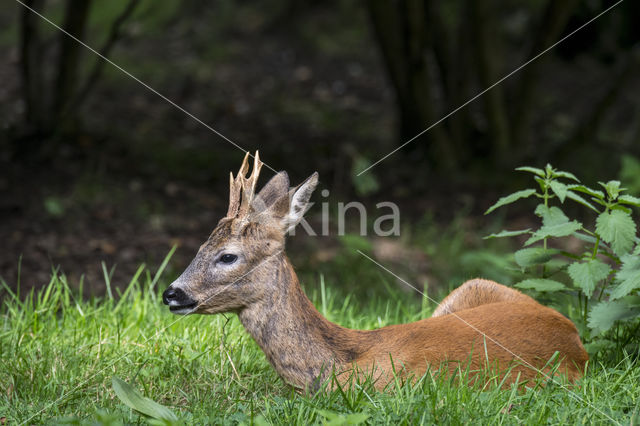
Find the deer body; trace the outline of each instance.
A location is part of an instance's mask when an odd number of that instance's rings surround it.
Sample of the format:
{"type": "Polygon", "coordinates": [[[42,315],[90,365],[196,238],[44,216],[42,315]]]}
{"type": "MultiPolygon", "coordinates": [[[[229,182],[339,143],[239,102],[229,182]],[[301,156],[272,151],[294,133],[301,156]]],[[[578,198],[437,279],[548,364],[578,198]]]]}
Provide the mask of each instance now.
{"type": "MultiPolygon", "coordinates": [[[[554,310],[543,306],[522,294],[524,301],[501,300],[463,309],[457,312],[458,317],[446,314],[407,324],[393,325],[374,330],[351,330],[330,322],[319,313],[304,293],[285,254],[279,260],[280,268],[274,279],[282,279],[279,290],[253,306],[238,313],[240,321],[258,344],[281,377],[290,384],[303,390],[312,387],[328,377],[333,367],[342,379],[347,379],[355,366],[365,372],[371,372],[378,381],[376,385],[384,387],[391,378],[391,371],[422,376],[430,365],[435,371],[443,362],[451,372],[458,366],[476,371],[486,367],[485,343],[488,359],[507,368],[515,359],[514,355],[482,336],[480,330],[537,368],[542,368],[557,350],[567,358],[561,367],[571,380],[579,378],[582,373],[579,366],[583,366],[587,358],[573,323],[554,310]],[[475,329],[462,322],[461,319],[472,325],[475,329]]],[[[511,371],[512,380],[521,373],[520,379],[535,377],[538,373],[528,365],[517,365],[511,371]]],[[[504,295],[510,296],[511,289],[483,279],[482,284],[496,292],[505,289],[504,295]]]]}
{"type": "Polygon", "coordinates": [[[512,368],[505,382],[510,384],[520,373],[520,380],[536,377],[556,351],[560,354],[560,371],[573,380],[580,378],[588,358],[573,323],[556,311],[541,305],[526,295],[491,281],[477,279],[469,281],[450,294],[439,306],[432,317],[408,324],[394,325],[374,330],[351,330],[330,322],[318,312],[301,288],[294,270],[284,251],[284,233],[301,219],[317,180],[315,174],[299,187],[290,190],[287,176],[282,172],[275,176],[255,198],[253,192],[261,164],[256,156],[253,175],[245,179],[248,169],[246,156],[237,178],[231,180],[230,208],[226,218],[222,219],[189,267],[164,293],[163,300],[176,314],[236,312],[241,322],[263,351],[280,376],[290,385],[303,390],[315,389],[335,371],[339,382],[345,382],[354,372],[372,374],[377,388],[383,388],[396,374],[419,377],[429,369],[453,372],[457,367],[474,371],[489,367],[512,368]]]}

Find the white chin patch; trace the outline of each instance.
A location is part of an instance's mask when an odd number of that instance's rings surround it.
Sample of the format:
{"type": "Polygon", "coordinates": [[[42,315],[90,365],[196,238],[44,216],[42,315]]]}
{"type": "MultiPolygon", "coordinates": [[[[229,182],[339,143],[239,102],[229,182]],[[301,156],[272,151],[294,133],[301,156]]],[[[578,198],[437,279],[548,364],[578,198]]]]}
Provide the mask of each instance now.
{"type": "Polygon", "coordinates": [[[197,302],[189,305],[182,305],[177,302],[178,301],[173,301],[173,300],[169,302],[169,308],[171,313],[179,315],[185,315],[194,312],[197,306],[197,302]]]}
{"type": "Polygon", "coordinates": [[[191,313],[196,309],[194,308],[180,308],[182,309],[171,310],[169,311],[173,314],[180,315],[186,315],[191,313]]]}

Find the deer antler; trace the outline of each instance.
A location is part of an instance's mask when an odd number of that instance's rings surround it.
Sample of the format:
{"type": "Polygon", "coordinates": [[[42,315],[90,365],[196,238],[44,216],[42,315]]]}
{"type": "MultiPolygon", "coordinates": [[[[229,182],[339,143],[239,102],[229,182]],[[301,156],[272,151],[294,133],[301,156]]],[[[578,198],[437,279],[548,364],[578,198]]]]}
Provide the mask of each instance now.
{"type": "Polygon", "coordinates": [[[259,158],[259,153],[257,150],[254,157],[253,169],[250,176],[246,177],[249,170],[249,165],[248,161],[250,154],[249,152],[246,153],[241,166],[235,178],[230,172],[230,187],[229,206],[227,214],[227,218],[240,217],[245,215],[249,212],[255,193],[255,189],[261,168],[263,164],[259,158]]]}

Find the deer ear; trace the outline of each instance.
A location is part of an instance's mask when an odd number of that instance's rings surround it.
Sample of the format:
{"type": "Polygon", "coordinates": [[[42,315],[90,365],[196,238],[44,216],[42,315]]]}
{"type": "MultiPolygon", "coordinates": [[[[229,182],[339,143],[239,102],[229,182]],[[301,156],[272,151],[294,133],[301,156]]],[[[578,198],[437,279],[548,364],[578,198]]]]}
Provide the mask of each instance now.
{"type": "Polygon", "coordinates": [[[280,198],[288,195],[289,187],[289,182],[288,173],[281,171],[271,178],[254,199],[252,203],[253,210],[256,212],[261,212],[267,209],[276,203],[280,198]]]}
{"type": "Polygon", "coordinates": [[[297,187],[290,190],[289,212],[282,218],[282,222],[285,233],[294,228],[301,220],[303,216],[311,205],[309,202],[310,198],[318,183],[318,173],[314,172],[313,174],[297,187]]]}

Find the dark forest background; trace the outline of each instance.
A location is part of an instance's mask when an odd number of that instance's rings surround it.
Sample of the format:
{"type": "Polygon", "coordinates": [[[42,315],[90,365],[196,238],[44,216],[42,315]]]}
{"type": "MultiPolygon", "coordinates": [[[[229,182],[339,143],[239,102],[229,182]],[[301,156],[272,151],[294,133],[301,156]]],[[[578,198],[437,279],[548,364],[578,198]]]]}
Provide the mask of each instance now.
{"type": "MultiPolygon", "coordinates": [[[[373,207],[379,201],[394,201],[401,207],[403,234],[389,240],[298,236],[292,240],[294,262],[311,276],[331,273],[326,264],[350,262],[346,249],[367,244],[380,259],[396,264],[418,279],[443,285],[469,274],[504,268],[504,261],[488,254],[481,238],[485,230],[530,220],[514,208],[492,219],[481,214],[501,194],[521,185],[524,178],[512,170],[521,165],[543,166],[547,163],[575,173],[589,184],[618,177],[637,196],[640,185],[640,3],[626,0],[362,175],[357,174],[612,5],[615,1],[455,0],[445,2],[409,0],[331,1],[286,0],[201,2],[193,0],[21,0],[244,149],[257,150],[269,167],[288,171],[296,184],[317,169],[330,196],[317,203],[357,200],[373,207]],[[452,258],[467,260],[462,272],[452,258]]],[[[179,273],[226,210],[229,171],[236,171],[244,152],[13,0],[6,0],[0,13],[0,275],[10,288],[34,288],[48,283],[52,268],[60,268],[76,287],[81,282],[97,294],[104,290],[104,273],[120,286],[126,284],[142,261],[155,268],[174,245],[179,246],[171,262],[171,273],[179,273]]],[[[272,173],[264,169],[263,183],[272,173]]]]}

